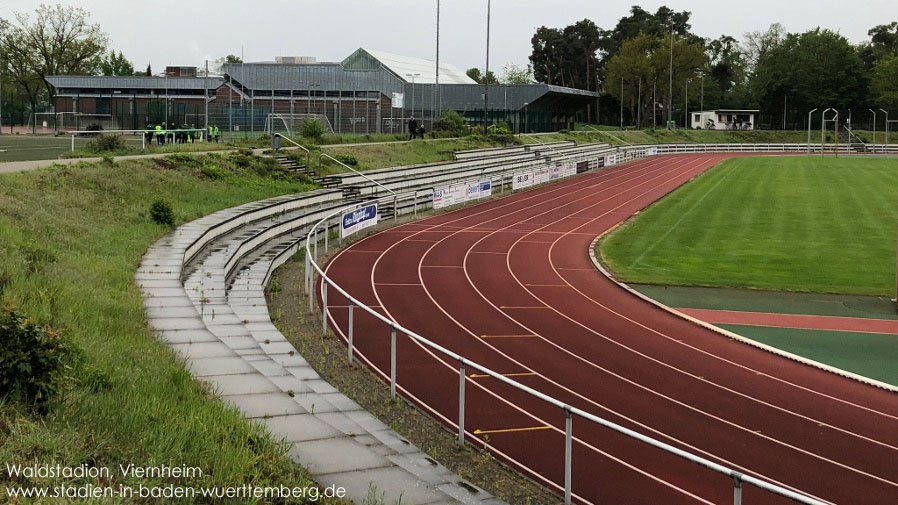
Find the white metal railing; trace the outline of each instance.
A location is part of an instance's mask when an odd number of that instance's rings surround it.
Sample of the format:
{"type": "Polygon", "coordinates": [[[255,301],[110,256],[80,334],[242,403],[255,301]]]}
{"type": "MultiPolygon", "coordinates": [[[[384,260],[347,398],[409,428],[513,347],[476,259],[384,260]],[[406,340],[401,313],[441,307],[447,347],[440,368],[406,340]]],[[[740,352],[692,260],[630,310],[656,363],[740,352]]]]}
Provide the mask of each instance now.
{"type": "MultiPolygon", "coordinates": [[[[625,435],[644,443],[731,478],[734,483],[734,505],[742,505],[742,485],[746,483],[806,505],[826,505],[820,501],[759,478],[751,476],[670,445],[562,402],[464,357],[422,336],[379,313],[354,297],[328,277],[317,263],[319,226],[324,225],[326,239],[330,219],[372,203],[368,201],[335,210],[313,225],[306,237],[305,274],[305,285],[309,298],[310,310],[313,310],[312,288],[317,274],[321,282],[322,328],[326,335],[328,322],[327,311],[327,294],[330,286],[348,300],[348,319],[347,334],[349,363],[353,362],[354,346],[354,310],[356,306],[391,328],[390,351],[390,393],[395,399],[396,391],[396,341],[398,332],[402,332],[420,345],[441,353],[458,362],[459,377],[458,442],[461,447],[465,442],[465,377],[467,368],[473,368],[501,382],[558,408],[565,414],[564,504],[570,504],[572,495],[572,423],[575,416],[625,435]]],[[[413,199],[416,213],[418,194],[421,190],[412,193],[402,194],[400,200],[413,199]]],[[[397,195],[390,195],[394,202],[394,211],[398,216],[399,208],[395,206],[397,195]]]]}
{"type": "Polygon", "coordinates": [[[311,164],[310,159],[311,153],[309,149],[296,142],[291,139],[280,134],[275,133],[275,137],[276,136],[291,143],[296,147],[304,151],[305,151],[307,160],[306,167],[307,170],[311,170],[311,164]]]}

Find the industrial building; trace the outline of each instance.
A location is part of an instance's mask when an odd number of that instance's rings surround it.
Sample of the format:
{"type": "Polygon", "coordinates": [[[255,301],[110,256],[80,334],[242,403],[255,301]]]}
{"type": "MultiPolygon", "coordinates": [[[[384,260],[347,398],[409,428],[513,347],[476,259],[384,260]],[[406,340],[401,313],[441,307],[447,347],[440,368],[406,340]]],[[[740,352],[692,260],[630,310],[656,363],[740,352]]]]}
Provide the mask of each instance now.
{"type": "MultiPolygon", "coordinates": [[[[225,64],[221,66],[221,76],[199,77],[191,67],[169,67],[162,77],[51,76],[47,80],[56,88],[55,111],[78,117],[108,118],[108,127],[137,129],[164,121],[179,124],[204,124],[208,113],[209,122],[225,130],[256,133],[274,129],[293,129],[300,120],[311,117],[321,120],[327,130],[339,133],[403,132],[408,116],[415,115],[428,130],[441,110],[454,109],[474,125],[483,122],[485,87],[475,82],[453,65],[441,62],[438,77],[435,61],[360,48],[340,62],[319,62],[310,57],[280,57],[272,62],[225,64]]],[[[488,122],[507,121],[515,132],[553,131],[572,127],[576,114],[597,99],[598,93],[544,84],[509,85],[498,84],[488,86],[488,122]]]]}

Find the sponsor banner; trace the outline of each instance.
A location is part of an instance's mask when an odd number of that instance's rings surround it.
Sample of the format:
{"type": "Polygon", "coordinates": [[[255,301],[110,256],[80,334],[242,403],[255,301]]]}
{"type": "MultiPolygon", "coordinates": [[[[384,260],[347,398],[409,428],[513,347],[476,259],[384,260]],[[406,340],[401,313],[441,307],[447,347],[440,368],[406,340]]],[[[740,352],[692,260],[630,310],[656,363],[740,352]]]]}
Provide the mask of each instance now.
{"type": "Polygon", "coordinates": [[[434,192],[433,207],[435,209],[451,206],[465,201],[465,185],[455,185],[442,188],[435,188],[434,192]]]}
{"type": "Polygon", "coordinates": [[[466,187],[465,200],[472,200],[487,197],[491,195],[491,180],[481,181],[467,184],[466,187]]]}
{"type": "Polygon", "coordinates": [[[646,155],[649,156],[657,155],[658,153],[658,148],[656,147],[651,147],[646,149],[646,155]]]}
{"type": "Polygon", "coordinates": [[[542,184],[548,182],[550,179],[550,169],[546,168],[543,168],[534,170],[533,175],[533,184],[542,184]]]}
{"type": "Polygon", "coordinates": [[[605,161],[604,166],[611,166],[616,164],[617,162],[617,155],[615,154],[610,154],[612,155],[607,155],[604,157],[605,161]]]}
{"type": "Polygon", "coordinates": [[[532,186],[533,184],[533,173],[529,171],[516,174],[513,179],[512,184],[512,189],[516,190],[532,186]]]}
{"type": "Polygon", "coordinates": [[[581,161],[576,164],[576,173],[581,173],[585,172],[589,170],[589,162],[587,161],[581,161]]]}
{"type": "Polygon", "coordinates": [[[342,215],[341,226],[341,237],[344,238],[362,229],[376,225],[378,221],[378,210],[376,204],[372,204],[346,213],[342,215]]]}

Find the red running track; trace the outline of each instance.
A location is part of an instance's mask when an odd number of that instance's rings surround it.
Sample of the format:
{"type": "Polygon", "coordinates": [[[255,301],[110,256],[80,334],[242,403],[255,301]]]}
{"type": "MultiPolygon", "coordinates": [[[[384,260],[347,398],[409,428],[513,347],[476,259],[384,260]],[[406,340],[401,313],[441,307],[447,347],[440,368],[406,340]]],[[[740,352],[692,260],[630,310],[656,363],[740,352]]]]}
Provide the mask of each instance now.
{"type": "MultiPolygon", "coordinates": [[[[633,296],[595,270],[587,252],[592,239],[732,154],[656,156],[394,228],[366,238],[339,252],[326,267],[327,275],[358,299],[423,336],[559,400],[706,458],[834,504],[898,504],[898,395],[812,368],[728,339],[661,310],[633,296]]],[[[573,493],[576,502],[602,504],[732,503],[732,480],[576,417],[573,422],[573,493]]],[[[466,433],[469,441],[487,439],[492,452],[559,493],[563,484],[564,412],[495,380],[468,373],[466,388],[466,433]]],[[[452,429],[458,426],[458,364],[402,336],[398,337],[398,390],[452,429]]],[[[358,309],[354,312],[356,353],[385,378],[389,375],[390,329],[358,309]]],[[[345,341],[347,301],[330,290],[328,315],[345,341]]],[[[745,504],[792,503],[756,488],[744,488],[745,504]]]]}

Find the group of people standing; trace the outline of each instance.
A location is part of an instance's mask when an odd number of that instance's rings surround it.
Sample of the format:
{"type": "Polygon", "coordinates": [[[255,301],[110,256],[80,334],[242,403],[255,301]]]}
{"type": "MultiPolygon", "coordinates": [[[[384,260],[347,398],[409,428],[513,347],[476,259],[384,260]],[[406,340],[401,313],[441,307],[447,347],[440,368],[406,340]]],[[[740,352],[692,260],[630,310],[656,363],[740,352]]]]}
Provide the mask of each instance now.
{"type": "Polygon", "coordinates": [[[422,123],[420,127],[412,114],[409,119],[408,123],[409,139],[407,140],[414,140],[417,136],[424,140],[425,130],[422,123]]]}
{"type": "Polygon", "coordinates": [[[159,125],[147,124],[145,131],[145,137],[148,142],[152,143],[154,136],[159,146],[169,143],[183,144],[188,142],[193,143],[197,141],[216,142],[220,142],[220,132],[217,126],[208,126],[205,128],[198,128],[194,125],[184,124],[178,127],[174,122],[167,126],[166,122],[163,122],[159,125]]]}

